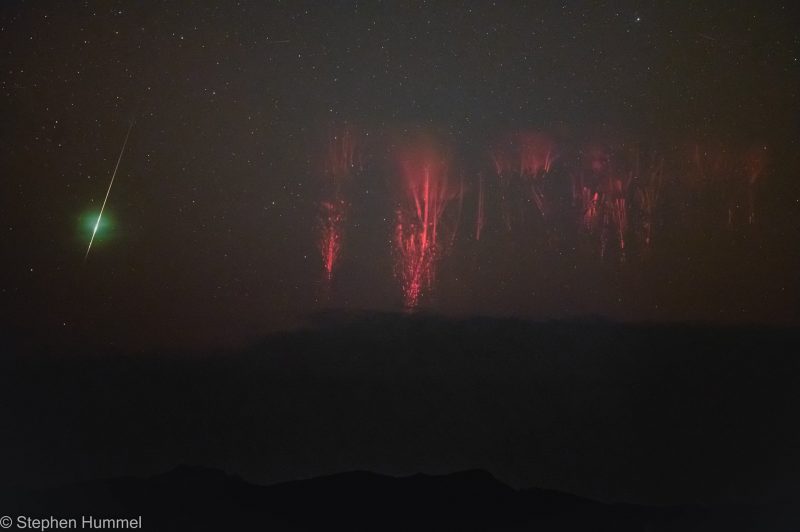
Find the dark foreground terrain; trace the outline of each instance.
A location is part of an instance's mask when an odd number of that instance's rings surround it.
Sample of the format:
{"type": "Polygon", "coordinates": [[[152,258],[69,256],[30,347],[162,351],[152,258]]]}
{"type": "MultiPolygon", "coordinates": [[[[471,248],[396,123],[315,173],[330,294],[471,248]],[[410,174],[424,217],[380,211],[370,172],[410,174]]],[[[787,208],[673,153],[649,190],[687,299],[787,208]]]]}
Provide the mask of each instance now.
{"type": "Polygon", "coordinates": [[[800,518],[790,505],[671,506],[661,507],[625,504],[606,504],[554,491],[532,489],[514,490],[483,471],[468,471],[442,476],[417,475],[398,478],[363,472],[347,473],[268,486],[250,484],[216,470],[180,467],[165,474],[146,479],[124,478],[78,484],[73,486],[22,493],[11,496],[3,511],[10,515],[75,517],[83,515],[125,517],[141,516],[144,530],[446,530],[629,531],[792,531],[800,528],[800,518]]]}
{"type": "Polygon", "coordinates": [[[535,323],[500,319],[446,319],[432,315],[334,314],[318,315],[303,329],[273,335],[247,349],[212,352],[125,352],[121,350],[34,346],[6,336],[0,358],[0,493],[17,505],[50,515],[87,508],[97,512],[142,514],[146,526],[183,520],[186,529],[277,529],[281,526],[441,529],[532,527],[539,530],[799,530],[792,502],[800,499],[800,331],[788,328],[621,324],[597,320],[535,323]],[[178,470],[163,476],[178,464],[193,464],[210,470],[178,470]],[[236,474],[249,483],[219,474],[214,470],[236,474]]]}

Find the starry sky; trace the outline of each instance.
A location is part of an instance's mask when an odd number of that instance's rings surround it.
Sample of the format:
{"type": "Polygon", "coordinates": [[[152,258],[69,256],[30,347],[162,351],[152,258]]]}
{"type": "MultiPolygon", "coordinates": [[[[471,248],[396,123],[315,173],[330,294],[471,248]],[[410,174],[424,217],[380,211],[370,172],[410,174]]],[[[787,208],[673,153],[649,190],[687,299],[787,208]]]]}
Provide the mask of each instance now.
{"type": "MultiPolygon", "coordinates": [[[[420,299],[419,311],[465,316],[484,315],[539,319],[597,316],[626,321],[706,321],[721,323],[797,324],[800,317],[798,226],[798,101],[800,44],[791,3],[660,2],[227,2],[8,2],[0,6],[0,106],[4,128],[0,148],[1,312],[5,331],[36,341],[140,348],[241,345],[269,332],[298,325],[308,315],[323,309],[399,311],[404,307],[393,234],[399,205],[397,147],[414,139],[436,139],[459,182],[460,219],[447,253],[437,257],[435,283],[420,299]],[[545,131],[564,148],[553,178],[570,175],[570,161],[582,160],[587,143],[658,146],[668,164],[652,250],[601,256],[578,236],[578,222],[564,221],[552,232],[533,222],[504,231],[497,203],[489,203],[484,237],[474,240],[476,182],[493,180],[488,147],[519,130],[545,131]],[[752,191],[755,222],[726,222],[718,215],[728,201],[711,186],[700,201],[680,182],[684,148],[721,142],[733,168],[749,149],[764,150],[769,161],[752,191]],[[325,156],[329,140],[351,124],[359,133],[362,163],[346,189],[347,215],[335,275],[326,281],[318,248],[320,205],[326,198],[325,156]],[[83,260],[93,226],[130,124],[132,128],[91,254],[83,260]]],[[[739,210],[745,194],[731,200],[739,210]]]]}

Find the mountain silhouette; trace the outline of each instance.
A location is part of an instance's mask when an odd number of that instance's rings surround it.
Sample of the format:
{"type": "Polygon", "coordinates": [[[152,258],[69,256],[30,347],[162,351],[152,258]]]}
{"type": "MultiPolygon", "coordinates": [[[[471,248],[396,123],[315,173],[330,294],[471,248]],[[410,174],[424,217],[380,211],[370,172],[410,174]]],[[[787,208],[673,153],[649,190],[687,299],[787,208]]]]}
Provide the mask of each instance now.
{"type": "Polygon", "coordinates": [[[670,506],[661,507],[629,504],[608,504],[556,491],[537,489],[514,490],[484,471],[474,470],[436,476],[420,474],[400,478],[359,471],[264,486],[255,485],[215,469],[181,466],[165,473],[145,479],[126,477],[9,494],[3,510],[8,515],[75,517],[90,515],[97,517],[129,518],[141,516],[143,529],[171,531],[192,530],[476,530],[597,531],[668,531],[721,530],[731,531],[796,530],[800,522],[790,505],[670,506]]]}
{"type": "Polygon", "coordinates": [[[621,324],[598,319],[544,322],[486,318],[453,319],[434,315],[330,312],[313,316],[304,328],[271,334],[249,347],[216,352],[127,352],[79,347],[35,350],[13,345],[0,352],[0,426],[5,427],[0,464],[0,516],[24,511],[29,516],[142,516],[144,529],[175,530],[329,529],[382,530],[800,530],[789,502],[797,499],[800,457],[798,329],[714,326],[706,324],[621,324]],[[182,468],[158,475],[181,462],[217,469],[182,468]],[[218,470],[238,472],[245,481],[218,470]],[[529,490],[530,485],[559,491],[529,490]]]}

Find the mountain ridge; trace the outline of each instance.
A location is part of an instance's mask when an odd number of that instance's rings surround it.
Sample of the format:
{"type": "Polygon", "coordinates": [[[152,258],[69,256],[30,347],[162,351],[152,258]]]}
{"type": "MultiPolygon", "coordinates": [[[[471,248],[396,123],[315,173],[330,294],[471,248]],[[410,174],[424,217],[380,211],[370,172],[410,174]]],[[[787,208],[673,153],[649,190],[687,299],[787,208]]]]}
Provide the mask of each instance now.
{"type": "Polygon", "coordinates": [[[146,478],[124,477],[83,482],[54,488],[17,492],[3,510],[8,515],[72,517],[78,515],[113,517],[134,517],[141,514],[145,530],[246,530],[257,526],[271,530],[316,530],[335,526],[355,530],[449,529],[454,530],[613,530],[617,531],[726,529],[730,531],[761,530],[789,530],[800,524],[800,519],[790,505],[670,506],[661,507],[621,503],[605,503],[559,491],[535,488],[517,490],[503,483],[484,470],[474,469],[439,475],[419,474],[397,477],[366,471],[351,471],[263,486],[214,468],[180,465],[166,472],[146,478]]]}

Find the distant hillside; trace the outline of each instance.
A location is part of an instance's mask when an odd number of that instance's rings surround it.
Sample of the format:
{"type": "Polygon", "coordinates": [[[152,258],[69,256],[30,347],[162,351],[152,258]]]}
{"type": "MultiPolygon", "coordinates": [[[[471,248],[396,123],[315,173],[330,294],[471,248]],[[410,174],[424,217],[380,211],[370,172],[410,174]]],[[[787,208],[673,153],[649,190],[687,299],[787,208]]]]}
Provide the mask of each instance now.
{"type": "Polygon", "coordinates": [[[134,517],[142,515],[143,530],[371,530],[518,530],[555,531],[698,531],[702,530],[749,531],[796,530],[800,521],[789,506],[655,507],[631,505],[609,505],[553,491],[531,489],[517,491],[501,483],[484,471],[467,471],[441,476],[416,475],[398,478],[363,472],[353,472],[262,487],[247,483],[238,478],[210,469],[179,467],[167,473],[146,479],[123,478],[15,494],[1,506],[8,515],[134,517]]]}
{"type": "Polygon", "coordinates": [[[0,427],[5,428],[0,456],[0,488],[19,485],[37,487],[128,475],[149,476],[183,462],[236,472],[257,483],[266,484],[364,469],[394,476],[482,469],[514,487],[540,486],[607,502],[665,504],[780,501],[800,494],[800,355],[800,329],[723,327],[700,324],[622,324],[599,320],[540,322],[481,318],[447,319],[438,316],[362,313],[317,315],[304,329],[274,334],[247,349],[223,352],[155,352],[128,354],[111,351],[53,350],[49,352],[0,351],[0,427]]]}

